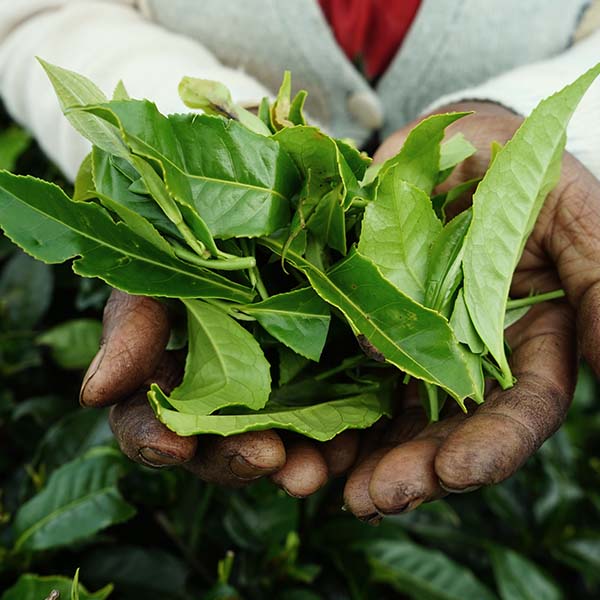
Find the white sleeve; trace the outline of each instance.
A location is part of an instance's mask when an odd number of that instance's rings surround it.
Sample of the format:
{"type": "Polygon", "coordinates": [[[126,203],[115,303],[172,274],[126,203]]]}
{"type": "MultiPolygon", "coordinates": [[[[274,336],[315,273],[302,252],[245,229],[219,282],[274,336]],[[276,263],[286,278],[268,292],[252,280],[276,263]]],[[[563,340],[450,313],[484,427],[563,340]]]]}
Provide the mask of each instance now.
{"type": "MultiPolygon", "coordinates": [[[[548,60],[523,66],[491,79],[481,85],[443,96],[427,108],[425,113],[442,106],[463,100],[476,100],[491,101],[504,106],[521,115],[528,115],[539,102],[573,81],[580,75],[600,61],[600,31],[597,31],[561,54],[548,60]]],[[[568,127],[567,149],[583,163],[600,180],[600,80],[596,80],[592,85],[579,105],[568,127]]]]}
{"type": "Polygon", "coordinates": [[[186,110],[177,93],[178,81],[185,75],[219,80],[229,87],[235,100],[242,104],[256,104],[269,93],[261,84],[241,71],[223,66],[200,44],[188,38],[172,33],[149,21],[136,9],[134,0],[0,0],[0,94],[10,115],[34,134],[42,148],[67,176],[73,179],[82,159],[89,150],[89,145],[70,125],[61,112],[53,90],[35,56],[85,75],[92,80],[109,96],[121,78],[132,97],[152,99],[163,113],[179,112],[186,110]]]}

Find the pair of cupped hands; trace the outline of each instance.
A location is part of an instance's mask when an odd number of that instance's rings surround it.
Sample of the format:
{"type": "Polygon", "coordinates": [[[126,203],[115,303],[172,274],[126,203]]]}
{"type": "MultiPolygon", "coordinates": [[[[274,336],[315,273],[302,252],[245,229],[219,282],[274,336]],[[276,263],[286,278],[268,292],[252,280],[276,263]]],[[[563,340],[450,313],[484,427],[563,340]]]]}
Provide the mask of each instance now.
{"type": "MultiPolygon", "coordinates": [[[[181,364],[165,349],[170,333],[169,315],[164,305],[155,300],[114,291],[105,307],[102,345],[86,374],[81,389],[81,404],[91,407],[111,406],[110,425],[124,453],[137,462],[156,467],[180,465],[207,482],[238,487],[266,476],[292,496],[307,497],[333,477],[345,475],[344,505],[361,520],[376,522],[384,515],[402,513],[452,492],[460,493],[502,481],[513,474],[563,422],[573,396],[580,350],[596,372],[600,373],[600,182],[568,152],[564,158],[560,182],[547,199],[514,276],[510,296],[517,297],[564,288],[567,299],[539,304],[508,330],[512,369],[519,382],[506,392],[496,386],[488,388],[485,403],[465,415],[451,407],[438,423],[429,424],[410,386],[398,400],[395,417],[363,431],[346,431],[325,444],[274,430],[251,432],[226,438],[216,436],[180,437],[156,420],[146,398],[147,385],[156,380],[166,392],[179,383],[181,364]]],[[[469,102],[446,106],[435,112],[476,111],[448,128],[448,137],[460,131],[479,151],[456,168],[444,189],[483,175],[489,163],[491,141],[507,142],[521,123],[521,118],[493,103],[469,102]]],[[[397,152],[415,122],[387,138],[374,156],[379,163],[397,152]]]]}

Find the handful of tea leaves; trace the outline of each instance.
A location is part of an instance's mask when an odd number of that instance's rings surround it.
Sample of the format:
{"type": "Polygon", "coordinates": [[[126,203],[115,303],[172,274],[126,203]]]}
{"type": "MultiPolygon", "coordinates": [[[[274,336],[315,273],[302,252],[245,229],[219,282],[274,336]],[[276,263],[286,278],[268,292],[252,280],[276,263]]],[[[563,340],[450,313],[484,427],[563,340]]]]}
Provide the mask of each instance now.
{"type": "Polygon", "coordinates": [[[429,417],[435,420],[446,397],[452,397],[465,409],[466,398],[483,403],[485,372],[506,388],[514,384],[503,344],[505,323],[521,315],[506,313],[511,278],[547,194],[558,181],[566,127],[578,101],[600,71],[599,65],[557,94],[543,101],[497,155],[474,193],[472,207],[447,222],[444,209],[462,190],[432,197],[433,189],[475,150],[462,136],[443,142],[445,128],[467,113],[435,115],[424,120],[411,132],[399,153],[379,167],[347,141],[336,139],[307,124],[303,115],[304,91],[292,98],[288,73],[272,106],[265,98],[256,116],[235,105],[221,83],[184,78],[179,94],[190,107],[204,109],[204,114],[162,115],[151,101],[130,99],[121,83],[110,101],[90,80],[42,61],[67,118],[94,146],[79,170],[73,200],[53,184],[0,171],[0,226],[15,243],[42,262],[57,263],[72,259],[76,274],[98,278],[131,294],[180,299],[187,311],[188,351],[183,381],[169,396],[154,383],[147,396],[159,420],[180,434],[214,433],[224,435],[274,427],[292,430],[323,441],[348,428],[366,428],[392,409],[393,397],[407,375],[420,380],[429,417]]]}

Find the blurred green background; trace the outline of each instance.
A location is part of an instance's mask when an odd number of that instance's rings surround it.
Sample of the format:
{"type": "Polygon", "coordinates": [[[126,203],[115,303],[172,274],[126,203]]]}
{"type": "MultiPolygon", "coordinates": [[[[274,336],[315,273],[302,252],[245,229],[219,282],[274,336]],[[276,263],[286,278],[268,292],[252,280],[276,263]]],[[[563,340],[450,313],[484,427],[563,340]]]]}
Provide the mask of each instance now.
{"type": "MultiPolygon", "coordinates": [[[[265,481],[238,492],[208,486],[180,470],[153,471],[125,460],[116,449],[107,422],[107,412],[79,409],[77,399],[82,372],[98,347],[101,311],[109,291],[100,281],[79,279],[67,266],[49,267],[26,256],[0,235],[0,600],[44,600],[54,588],[61,592],[60,598],[161,599],[233,598],[294,600],[415,598],[424,600],[487,599],[517,600],[592,599],[600,597],[600,406],[597,381],[583,364],[574,404],[566,424],[517,475],[501,485],[426,505],[408,515],[386,519],[377,528],[359,522],[341,510],[341,482],[333,482],[307,501],[294,500],[265,481]],[[82,586],[71,583],[78,567],[82,586]]],[[[68,185],[31,140],[0,108],[0,168],[51,180],[68,190],[68,185]]]]}

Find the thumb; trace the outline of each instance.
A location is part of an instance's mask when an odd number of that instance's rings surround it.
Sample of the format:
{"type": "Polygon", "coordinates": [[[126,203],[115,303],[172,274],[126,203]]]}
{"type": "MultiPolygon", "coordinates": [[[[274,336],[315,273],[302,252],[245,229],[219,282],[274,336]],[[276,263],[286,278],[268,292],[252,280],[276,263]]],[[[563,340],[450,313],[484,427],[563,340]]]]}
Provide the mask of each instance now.
{"type": "Polygon", "coordinates": [[[600,372],[600,182],[572,156],[565,155],[561,182],[555,191],[550,194],[534,232],[535,237],[543,236],[539,242],[555,264],[560,281],[570,303],[576,309],[581,350],[584,356],[599,375],[600,372]]]}
{"type": "Polygon", "coordinates": [[[140,296],[132,296],[114,289],[104,309],[103,332],[100,349],[90,365],[84,377],[80,393],[80,401],[83,406],[98,407],[113,404],[133,393],[154,373],[162,356],[169,338],[169,321],[166,307],[154,299],[140,296]]]}

